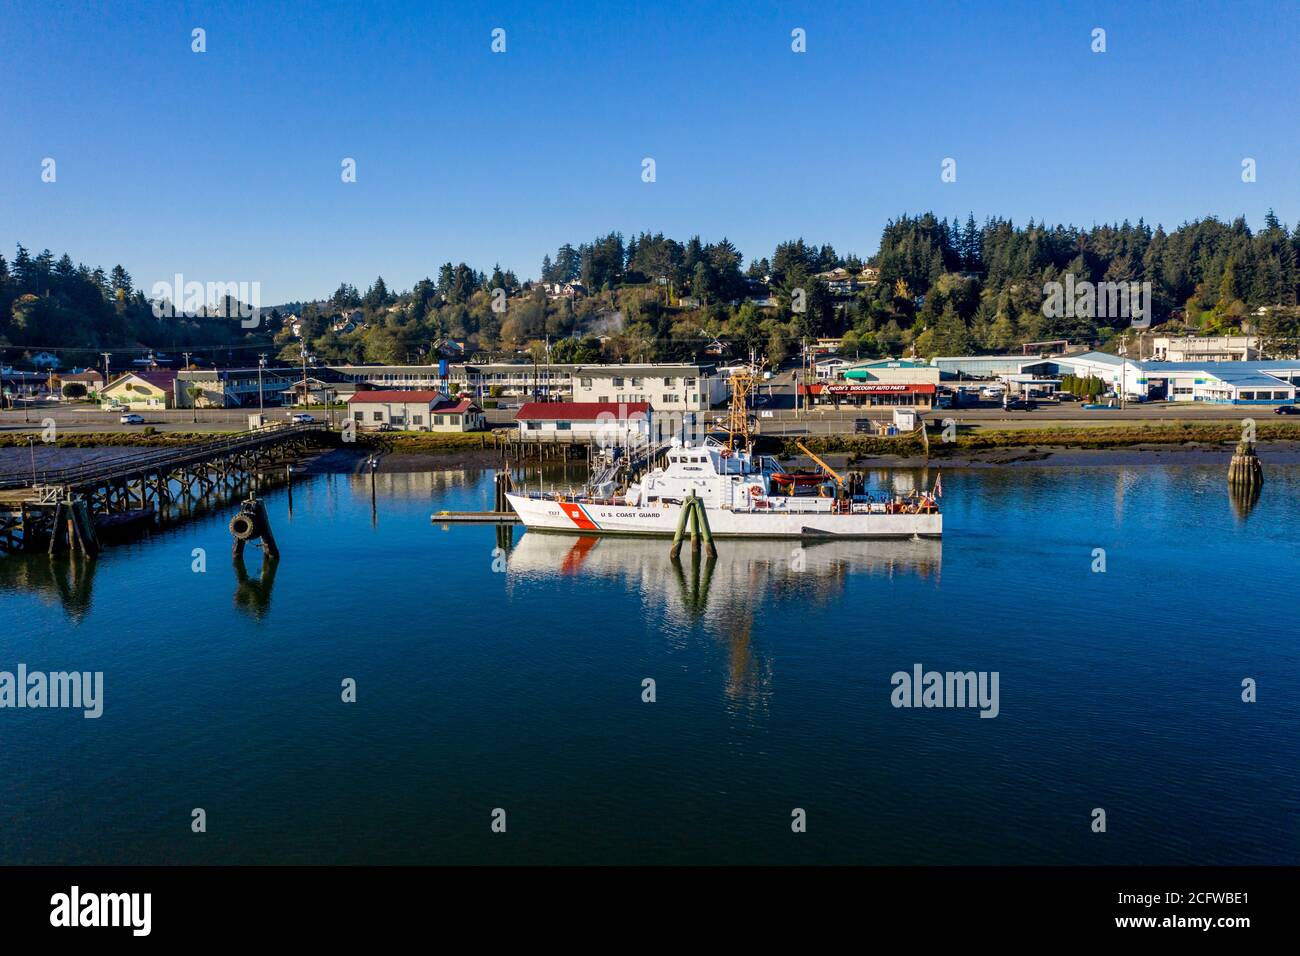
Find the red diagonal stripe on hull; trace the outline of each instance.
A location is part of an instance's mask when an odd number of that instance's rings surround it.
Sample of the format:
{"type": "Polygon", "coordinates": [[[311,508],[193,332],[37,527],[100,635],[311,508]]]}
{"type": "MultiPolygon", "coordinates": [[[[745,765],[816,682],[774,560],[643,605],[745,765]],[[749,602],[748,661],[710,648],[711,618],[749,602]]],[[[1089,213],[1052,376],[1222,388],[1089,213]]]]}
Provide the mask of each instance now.
{"type": "Polygon", "coordinates": [[[598,527],[586,513],[584,509],[578,504],[573,502],[565,502],[561,506],[565,513],[573,522],[577,527],[583,530],[598,530],[598,527]]]}

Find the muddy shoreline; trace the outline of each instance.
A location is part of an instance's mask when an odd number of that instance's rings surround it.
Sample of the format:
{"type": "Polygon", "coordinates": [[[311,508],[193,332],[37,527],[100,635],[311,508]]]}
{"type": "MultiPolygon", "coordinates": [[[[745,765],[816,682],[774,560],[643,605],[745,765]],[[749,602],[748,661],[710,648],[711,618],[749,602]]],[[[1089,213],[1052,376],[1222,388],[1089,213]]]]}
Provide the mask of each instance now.
{"type": "MultiPolygon", "coordinates": [[[[1227,466],[1233,450],[1231,443],[1212,444],[1191,442],[1179,445],[1161,444],[1136,445],[1106,449],[1087,449],[1047,445],[966,450],[947,455],[937,454],[928,459],[917,456],[875,455],[853,460],[846,453],[829,453],[822,456],[832,467],[867,468],[955,468],[1080,467],[1137,466],[1150,465],[1227,466]]],[[[377,455],[379,473],[421,472],[451,469],[492,469],[502,464],[499,452],[493,450],[469,449],[432,452],[400,451],[377,455]]],[[[365,473],[372,453],[361,449],[334,449],[313,457],[301,466],[305,473],[365,473]]],[[[36,447],[37,468],[67,467],[106,457],[120,457],[130,452],[119,447],[101,448],[36,447]]],[[[1300,441],[1258,442],[1257,449],[1264,466],[1300,464],[1300,441]]],[[[32,466],[28,448],[0,448],[0,473],[21,473],[32,466]]],[[[797,455],[789,460],[793,466],[809,463],[797,455]]],[[[581,468],[582,460],[574,459],[570,465],[581,468]]]]}
{"type": "MultiPolygon", "coordinates": [[[[1231,444],[1188,443],[1183,445],[1153,444],[1110,449],[1083,449],[1048,445],[973,450],[930,458],[889,455],[872,456],[849,463],[850,455],[834,453],[822,456],[830,465],[857,468],[904,468],[1099,467],[1155,465],[1227,466],[1234,450],[1231,444]]],[[[451,452],[399,452],[378,456],[378,471],[398,473],[465,468],[495,468],[501,464],[501,455],[489,449],[451,452]]],[[[364,472],[369,453],[340,449],[319,456],[308,466],[311,471],[364,472]]],[[[1300,464],[1300,441],[1260,442],[1256,448],[1266,468],[1270,464],[1288,465],[1300,464]]],[[[796,456],[789,460],[792,465],[809,464],[806,459],[796,456]]],[[[570,466],[582,468],[582,461],[574,459],[570,466]]]]}

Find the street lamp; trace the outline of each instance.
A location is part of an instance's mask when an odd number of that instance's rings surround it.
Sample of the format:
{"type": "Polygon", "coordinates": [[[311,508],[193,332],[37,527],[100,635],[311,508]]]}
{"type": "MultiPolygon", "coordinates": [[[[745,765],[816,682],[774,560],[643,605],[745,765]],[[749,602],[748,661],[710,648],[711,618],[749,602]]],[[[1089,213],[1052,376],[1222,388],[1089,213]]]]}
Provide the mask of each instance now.
{"type": "Polygon", "coordinates": [[[32,476],[32,485],[35,486],[37,482],[37,477],[34,453],[34,436],[28,436],[29,449],[31,458],[32,476]]]}
{"type": "Polygon", "coordinates": [[[307,370],[307,364],[308,356],[304,341],[300,352],[302,364],[302,404],[305,409],[308,405],[307,370]]]}
{"type": "Polygon", "coordinates": [[[263,379],[263,372],[267,363],[265,354],[259,355],[258,378],[259,410],[259,422],[264,418],[263,379]]]}

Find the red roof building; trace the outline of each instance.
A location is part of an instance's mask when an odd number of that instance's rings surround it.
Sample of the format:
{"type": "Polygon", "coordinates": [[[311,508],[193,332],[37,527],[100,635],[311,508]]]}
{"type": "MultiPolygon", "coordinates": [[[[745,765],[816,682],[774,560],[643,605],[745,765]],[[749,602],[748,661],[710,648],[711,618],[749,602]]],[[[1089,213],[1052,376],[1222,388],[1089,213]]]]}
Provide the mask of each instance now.
{"type": "Polygon", "coordinates": [[[405,404],[428,404],[445,399],[444,393],[434,390],[372,390],[370,391],[358,391],[348,398],[348,403],[405,404]]]}
{"type": "Polygon", "coordinates": [[[651,412],[651,405],[647,402],[530,402],[524,404],[514,416],[517,421],[589,421],[608,420],[611,415],[616,419],[625,419],[635,416],[648,417],[651,412]]]}
{"type": "Polygon", "coordinates": [[[431,410],[436,414],[463,414],[472,411],[479,411],[478,406],[468,399],[463,399],[459,400],[446,400],[433,406],[431,410]]]}
{"type": "Polygon", "coordinates": [[[354,422],[361,427],[424,431],[468,431],[484,428],[485,417],[481,409],[471,401],[449,399],[443,392],[434,390],[374,390],[355,392],[348,400],[354,422]]]}

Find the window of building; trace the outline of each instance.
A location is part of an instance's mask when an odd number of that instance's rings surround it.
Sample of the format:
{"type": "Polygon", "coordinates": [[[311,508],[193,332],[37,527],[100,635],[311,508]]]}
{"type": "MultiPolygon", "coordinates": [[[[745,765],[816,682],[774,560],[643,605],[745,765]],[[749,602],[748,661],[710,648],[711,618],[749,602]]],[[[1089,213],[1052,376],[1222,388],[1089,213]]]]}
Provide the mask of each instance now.
{"type": "Polygon", "coordinates": [[[358,411],[354,413],[354,420],[358,422],[364,422],[364,412],[358,411]]]}
{"type": "Polygon", "coordinates": [[[411,417],[411,422],[414,424],[419,425],[423,424],[424,420],[424,416],[421,414],[413,414],[411,417]]]}
{"type": "Polygon", "coordinates": [[[382,412],[378,411],[372,412],[372,420],[377,422],[383,420],[382,412]]]}
{"type": "Polygon", "coordinates": [[[444,425],[444,415],[435,415],[433,420],[433,424],[438,425],[444,425]]]}
{"type": "Polygon", "coordinates": [[[540,426],[540,423],[536,421],[528,421],[524,423],[525,430],[539,430],[540,426]]]}
{"type": "Polygon", "coordinates": [[[1255,400],[1255,391],[1242,391],[1240,395],[1241,400],[1255,400]]]}
{"type": "Polygon", "coordinates": [[[662,397],[662,403],[669,404],[675,402],[676,400],[675,396],[668,394],[664,394],[662,397]]]}
{"type": "Polygon", "coordinates": [[[630,381],[631,387],[637,388],[642,386],[642,379],[638,377],[633,377],[630,381]]]}
{"type": "Polygon", "coordinates": [[[671,387],[675,385],[676,378],[672,377],[664,377],[664,385],[667,387],[671,387]]]}
{"type": "Polygon", "coordinates": [[[624,386],[624,378],[620,376],[617,376],[612,378],[612,385],[617,388],[624,386]]]}
{"type": "Polygon", "coordinates": [[[460,415],[449,415],[448,418],[448,424],[455,426],[458,426],[460,423],[460,415]]]}
{"type": "Polygon", "coordinates": [[[556,421],[556,430],[571,430],[571,422],[565,421],[556,421]]]}
{"type": "Polygon", "coordinates": [[[696,378],[692,377],[684,378],[684,384],[686,388],[692,388],[696,386],[696,378]]]}
{"type": "Polygon", "coordinates": [[[590,388],[593,386],[593,382],[592,378],[586,377],[580,378],[580,383],[582,388],[590,388]]]}

